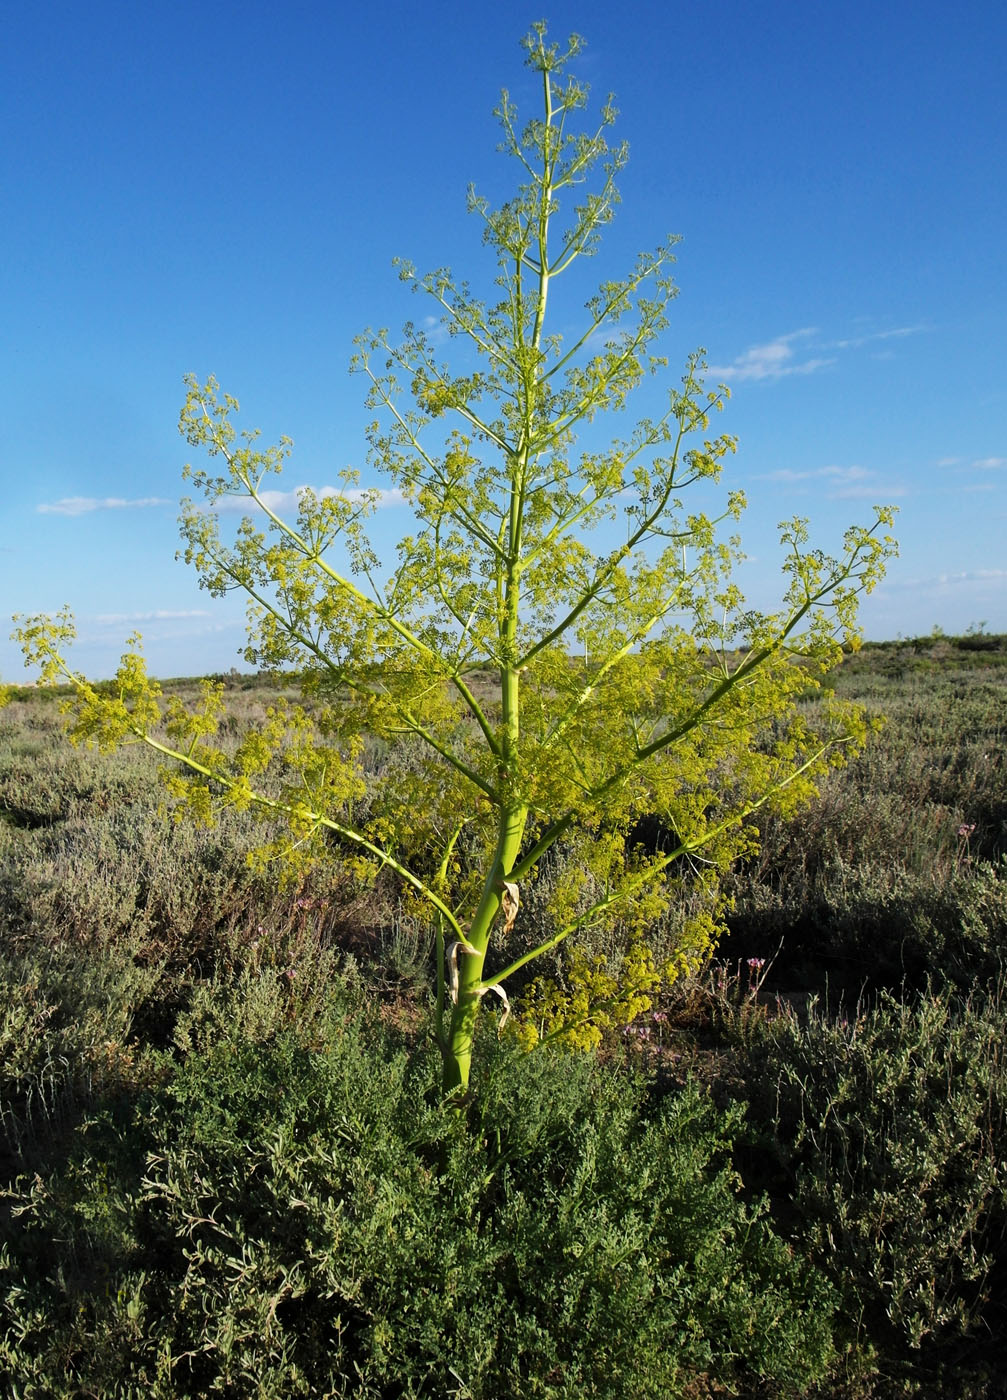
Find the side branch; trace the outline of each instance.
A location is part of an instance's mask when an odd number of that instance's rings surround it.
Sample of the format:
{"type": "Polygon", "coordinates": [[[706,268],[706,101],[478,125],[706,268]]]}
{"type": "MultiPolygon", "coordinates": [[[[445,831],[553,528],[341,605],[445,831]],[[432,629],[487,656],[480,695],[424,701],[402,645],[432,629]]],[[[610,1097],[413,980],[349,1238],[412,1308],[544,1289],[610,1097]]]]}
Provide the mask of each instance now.
{"type": "MultiPolygon", "coordinates": [[[[684,855],[700,851],[712,839],[745,820],[818,763],[829,750],[850,740],[840,739],[824,744],[799,767],[773,786],[757,800],[708,830],[697,840],[684,842],[623,883],[614,891],[591,906],[552,937],[520,957],[501,971],[495,972],[484,980],[482,987],[501,982],[527,964],[556,947],[577,931],[637,893],[664,872],[672,862],[684,855]]],[[[514,867],[510,877],[516,880],[526,874],[534,862],[527,857],[514,867]]],[[[554,826],[550,846],[573,822],[568,817],[554,826]]]]}
{"type": "MultiPolygon", "coordinates": [[[[464,937],[460,926],[450,908],[421,878],[360,832],[310,808],[305,804],[289,804],[243,788],[241,793],[254,804],[287,817],[325,827],[371,854],[424,897],[451,926],[459,938],[464,937]]],[[[232,792],[242,787],[238,782],[200,763],[192,757],[158,741],[140,728],[133,730],[137,737],[154,750],[178,762],[232,792]]]]}
{"type": "MultiPolygon", "coordinates": [[[[226,558],[210,555],[217,567],[241,586],[251,599],[276,620],[294,641],[308,652],[338,681],[360,694],[372,694],[367,687],[356,681],[328,657],[316,641],[299,629],[290,616],[285,617],[269,598],[261,593],[245,579],[238,579],[234,570],[229,567],[226,558]]],[[[494,801],[496,796],[494,788],[473,769],[449,749],[437,741],[422,724],[405,709],[399,708],[406,729],[423,740],[457,770],[494,801]]],[[[462,695],[477,721],[476,708],[481,714],[481,708],[460,676],[450,675],[450,679],[462,695]]],[[[384,610],[378,609],[379,615],[388,620],[384,610]]],[[[316,557],[307,562],[320,562],[316,557]]],[[[366,600],[366,595],[357,593],[366,600]]]]}

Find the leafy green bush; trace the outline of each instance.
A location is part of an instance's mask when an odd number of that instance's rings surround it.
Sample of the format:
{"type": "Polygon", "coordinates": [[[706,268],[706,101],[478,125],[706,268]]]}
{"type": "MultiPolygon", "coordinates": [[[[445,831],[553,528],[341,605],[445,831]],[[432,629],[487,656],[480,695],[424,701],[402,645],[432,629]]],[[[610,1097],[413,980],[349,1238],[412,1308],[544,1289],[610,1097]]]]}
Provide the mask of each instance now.
{"type": "Polygon", "coordinates": [[[132,1021],[157,977],[115,952],[83,954],[72,947],[50,949],[43,946],[16,954],[0,953],[0,1174],[7,1175],[41,1163],[51,1143],[101,1096],[116,1087],[133,1084],[146,1073],[144,1050],[131,1039],[132,1021]]]}
{"type": "Polygon", "coordinates": [[[195,1008],[181,1036],[191,1050],[167,1086],[149,1089],[126,1117],[110,1113],[81,1133],[76,1153],[48,1184],[25,1185],[0,1269],[4,1311],[0,1372],[11,1395],[418,1397],[452,1395],[478,1400],[666,1397],[685,1393],[703,1375],[729,1385],[762,1377],[784,1392],[822,1375],[830,1356],[831,1290],[774,1235],[760,1207],[744,1204],[728,1159],[740,1112],[720,1113],[697,1086],[655,1102],[641,1080],[593,1058],[541,1051],[528,1057],[487,1041],[480,1093],[463,1115],[437,1102],[435,1061],[351,1013],[352,988],[308,1031],[283,1028],[273,980],[263,977],[195,1008]]]}
{"type": "Polygon", "coordinates": [[[829,971],[833,982],[852,989],[855,997],[862,987],[920,991],[929,981],[946,982],[963,991],[995,981],[1007,967],[1007,857],[995,862],[976,862],[938,883],[930,876],[898,867],[894,863],[854,866],[838,861],[822,871],[812,890],[790,908],[767,890],[752,889],[732,922],[748,943],[772,948],[782,940],[790,968],[802,965],[809,972],[829,971]]]}
{"type": "MultiPolygon", "coordinates": [[[[516,1059],[489,1045],[466,1144],[459,1121],[426,1103],[432,1063],[358,1017],[364,987],[340,984],[336,969],[352,949],[372,1004],[414,1026],[427,990],[418,971],[430,931],[382,888],[347,886],[336,864],[312,886],[278,896],[244,867],[241,819],[221,837],[164,822],[155,766],[133,751],[106,756],[63,749],[51,692],[25,690],[0,716],[0,1112],[4,1202],[0,1223],[0,1393],[21,1400],[77,1396],[298,1395],[629,1396],[723,1389],[763,1395],[803,1386],[826,1365],[830,1287],[842,1295],[840,1338],[851,1351],[830,1395],[1000,1395],[996,1382],[969,1384],[984,1347],[994,1375],[1007,1295],[1004,999],[991,995],[1007,951],[1007,723],[1005,654],[915,653],[909,648],[866,648],[839,669],[836,689],[891,717],[865,754],[824,781],[821,800],[798,820],[763,820],[763,855],[739,873],[731,968],[708,970],[681,1016],[665,1003],[625,1044],[664,1066],[671,1050],[707,1078],[734,1068],[751,1103],[745,1128],[692,1087],[664,1102],[613,1065],[548,1054],[516,1059]],[[827,973],[833,988],[890,987],[875,1010],[774,1019],[771,989],[821,988],[827,973]],[[740,1204],[729,1155],[753,1185],[771,1190],[799,1258],[813,1258],[819,1277],[796,1264],[762,1217],[740,1204]]],[[[529,885],[506,952],[512,957],[549,933],[543,901],[529,885]]],[[[274,693],[230,691],[228,742],[247,729],[274,693]]],[[[380,772],[389,755],[373,744],[366,766],[380,772]]],[[[692,916],[688,883],[673,916],[692,916]]]]}
{"type": "Polygon", "coordinates": [[[906,981],[919,990],[929,976],[965,988],[996,978],[1007,964],[1007,672],[993,667],[990,655],[947,650],[946,656],[913,658],[909,648],[884,647],[847,659],[835,675],[836,692],[885,717],[884,727],[847,768],[824,777],[819,799],[797,818],[760,816],[760,854],[735,873],[730,956],[765,955],[784,942],[775,973],[789,985],[822,986],[824,974],[856,995],[864,985],[898,990],[906,981]],[[920,670],[903,671],[909,661],[920,670]]]}
{"type": "Polygon", "coordinates": [[[924,996],[909,1006],[884,993],[875,1007],[836,1017],[813,1005],[805,1021],[789,1014],[761,1021],[761,1033],[742,1048],[741,1063],[756,1121],[772,1125],[770,1146],[779,1189],[786,1192],[810,1251],[843,1296],[842,1314],[853,1340],[876,1350],[884,1365],[928,1345],[932,1355],[945,1343],[994,1324],[991,1279],[1007,1265],[1007,1050],[1004,1043],[1004,987],[994,995],[963,999],[945,991],[924,996]]]}

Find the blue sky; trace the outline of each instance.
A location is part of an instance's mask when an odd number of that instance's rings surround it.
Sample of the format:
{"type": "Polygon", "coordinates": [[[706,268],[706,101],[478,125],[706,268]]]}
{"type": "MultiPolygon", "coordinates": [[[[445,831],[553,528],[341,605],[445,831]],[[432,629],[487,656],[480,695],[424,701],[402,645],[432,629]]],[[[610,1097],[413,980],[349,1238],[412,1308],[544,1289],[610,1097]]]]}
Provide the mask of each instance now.
{"type": "MultiPolygon", "coordinates": [[[[5,614],[73,607],[81,631],[74,662],[92,676],[111,673],[126,635],[139,626],[155,673],[192,674],[239,665],[243,612],[237,599],[211,600],[175,556],[180,473],[190,451],[176,431],[183,373],[212,374],[241,401],[243,423],[296,440],[283,485],[325,487],[348,464],[381,485],[365,462],[363,386],[347,372],[353,336],[371,324],[396,327],[419,311],[390,266],[396,254],[488,286],[493,271],[464,202],[469,181],[495,198],[510,187],[491,111],[503,85],[529,115],[537,98],[517,41],[543,15],[557,39],[576,29],[588,43],[577,70],[599,100],[614,91],[630,153],[618,216],[581,286],[626,272],[636,252],[679,232],[678,296],[663,348],[676,368],[698,344],[734,396],[718,427],[741,439],[727,478],[749,494],[740,582],[758,606],[774,601],[776,521],[805,513],[825,548],[876,502],[897,503],[901,558],[862,612],[867,636],[881,638],[978,625],[1007,632],[1007,212],[1003,75],[1007,65],[1007,11],[989,1],[814,4],[796,0],[701,5],[554,3],[547,9],[482,4],[160,3],[54,2],[9,11],[0,61],[0,181],[5,205],[0,231],[0,471],[7,524],[0,541],[0,606],[5,614]]],[[[389,505],[374,523],[379,553],[410,529],[408,509],[389,505]]],[[[0,675],[20,675],[17,647],[1,641],[0,675]]]]}

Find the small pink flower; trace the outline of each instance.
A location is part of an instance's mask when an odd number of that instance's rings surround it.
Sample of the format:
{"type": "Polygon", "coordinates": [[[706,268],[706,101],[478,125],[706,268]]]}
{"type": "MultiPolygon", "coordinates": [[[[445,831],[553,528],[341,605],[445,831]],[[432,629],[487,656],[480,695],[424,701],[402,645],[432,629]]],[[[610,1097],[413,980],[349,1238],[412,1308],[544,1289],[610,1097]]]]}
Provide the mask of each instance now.
{"type": "Polygon", "coordinates": [[[964,823],[958,827],[958,835],[960,838],[967,839],[974,832],[976,828],[974,823],[970,824],[964,823]]]}

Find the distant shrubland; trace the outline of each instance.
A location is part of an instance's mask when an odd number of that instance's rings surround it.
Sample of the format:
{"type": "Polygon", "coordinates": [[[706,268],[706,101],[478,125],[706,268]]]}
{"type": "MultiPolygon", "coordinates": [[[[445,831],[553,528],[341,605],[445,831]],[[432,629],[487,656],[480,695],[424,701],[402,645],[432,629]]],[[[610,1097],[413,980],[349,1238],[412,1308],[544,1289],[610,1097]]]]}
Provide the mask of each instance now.
{"type": "MultiPolygon", "coordinates": [[[[726,936],[713,959],[629,1020],[615,1016],[596,1050],[522,1049],[520,1034],[485,1032],[480,1080],[463,1115],[438,1103],[431,1041],[430,928],[381,876],[362,881],[339,847],[299,885],[279,891],[267,868],[245,863],[256,834],[240,812],[211,831],[173,822],[152,756],[136,747],[103,756],[64,745],[56,697],[44,689],[17,687],[0,717],[0,975],[3,979],[0,1143],[4,1189],[0,1373],[11,1396],[260,1395],[637,1397],[677,1395],[998,1396],[996,1339],[1007,1321],[1007,1001],[1007,638],[981,636],[864,646],[832,675],[834,688],[885,721],[860,757],[822,780],[818,800],[798,817],[762,821],[758,849],[731,872],[726,936]]],[[[225,730],[233,743],[284,688],[283,677],[231,677],[225,730]]],[[[515,951],[540,938],[545,899],[531,886],[511,934],[515,951]]],[[[597,978],[618,973],[619,947],[602,939],[588,950],[597,978]]],[[[515,996],[511,1026],[535,1009],[532,981],[515,996]]],[[[562,848],[539,880],[562,878],[562,848]]],[[[388,758],[377,745],[365,758],[377,771],[388,758]]]]}

